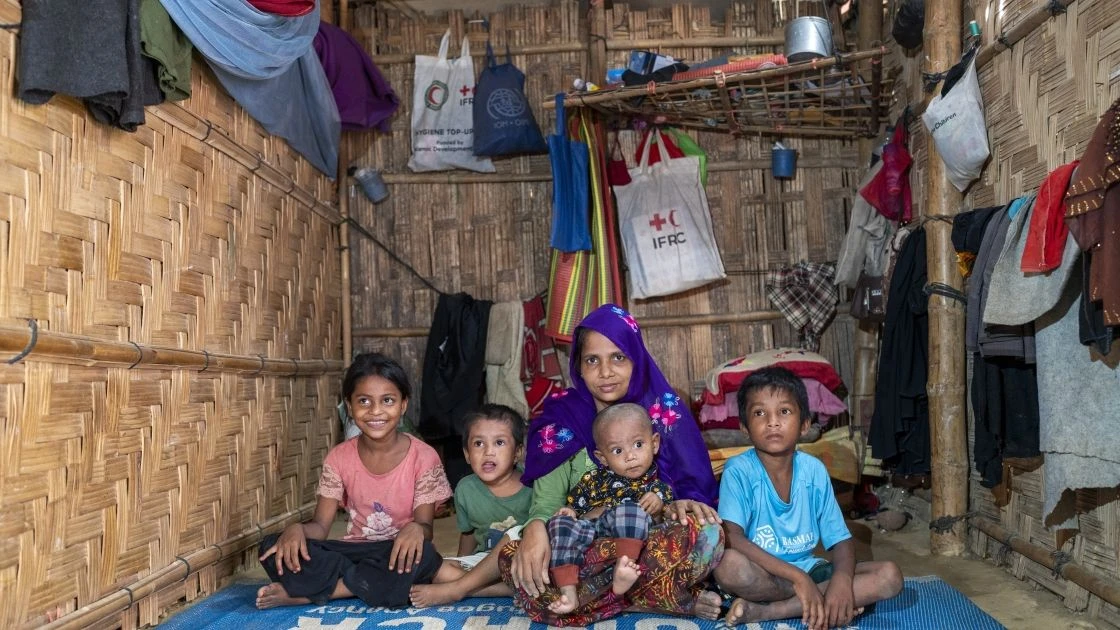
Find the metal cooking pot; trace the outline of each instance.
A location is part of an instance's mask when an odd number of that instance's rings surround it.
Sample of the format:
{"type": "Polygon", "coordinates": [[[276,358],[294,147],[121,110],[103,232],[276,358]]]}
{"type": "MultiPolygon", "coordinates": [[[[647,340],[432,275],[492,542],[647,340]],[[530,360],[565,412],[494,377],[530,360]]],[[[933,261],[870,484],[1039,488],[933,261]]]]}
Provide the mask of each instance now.
{"type": "Polygon", "coordinates": [[[787,24],[785,31],[785,55],[789,63],[802,62],[817,58],[827,57],[833,55],[833,43],[831,27],[826,19],[814,16],[807,16],[795,18],[787,24]]]}

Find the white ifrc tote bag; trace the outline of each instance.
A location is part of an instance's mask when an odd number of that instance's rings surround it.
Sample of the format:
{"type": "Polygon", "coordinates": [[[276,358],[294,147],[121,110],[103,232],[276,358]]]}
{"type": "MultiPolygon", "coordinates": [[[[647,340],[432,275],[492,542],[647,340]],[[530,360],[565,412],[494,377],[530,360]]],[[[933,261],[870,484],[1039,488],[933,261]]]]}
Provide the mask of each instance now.
{"type": "Polygon", "coordinates": [[[695,155],[669,159],[660,130],[650,135],[637,166],[629,170],[631,183],[613,188],[618,201],[620,231],[627,265],[631,296],[638,299],[673,294],[703,285],[726,277],[714,235],[706,195],[700,181],[700,160],[695,155]],[[662,161],[649,166],[650,149],[655,144],[659,145],[662,161]]]}
{"type": "Polygon", "coordinates": [[[414,172],[437,171],[457,168],[489,173],[496,172],[489,158],[475,156],[473,152],[473,104],[475,77],[468,39],[464,35],[459,58],[448,61],[447,55],[451,30],[443,36],[437,57],[417,55],[415,59],[414,94],[411,116],[412,138],[412,155],[407,165],[414,172]]]}

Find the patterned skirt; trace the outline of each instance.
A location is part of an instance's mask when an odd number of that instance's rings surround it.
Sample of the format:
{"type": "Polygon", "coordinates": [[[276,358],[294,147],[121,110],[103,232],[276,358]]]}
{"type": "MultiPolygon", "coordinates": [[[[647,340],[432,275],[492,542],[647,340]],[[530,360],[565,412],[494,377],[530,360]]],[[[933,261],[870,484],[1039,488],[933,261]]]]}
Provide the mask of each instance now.
{"type": "Polygon", "coordinates": [[[500,550],[499,563],[503,581],[514,590],[516,603],[535,621],[555,626],[585,626],[614,616],[631,607],[668,614],[690,615],[695,599],[703,589],[702,583],[722,557],[724,541],[722,528],[717,524],[699,525],[690,521],[688,525],[662,524],[651,529],[648,540],[639,560],[642,571],[641,577],[624,596],[615,596],[612,591],[613,570],[617,557],[613,539],[596,539],[586,553],[577,586],[579,606],[570,613],[559,616],[549,610],[547,605],[560,597],[559,589],[551,585],[539,598],[532,598],[513,584],[510,572],[512,559],[519,543],[512,542],[500,550]]]}

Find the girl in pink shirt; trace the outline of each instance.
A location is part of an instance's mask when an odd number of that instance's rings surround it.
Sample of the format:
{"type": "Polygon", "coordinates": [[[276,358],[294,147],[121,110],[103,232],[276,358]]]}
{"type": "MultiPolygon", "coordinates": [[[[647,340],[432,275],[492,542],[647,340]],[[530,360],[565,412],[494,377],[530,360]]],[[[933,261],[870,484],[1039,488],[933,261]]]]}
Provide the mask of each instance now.
{"type": "Polygon", "coordinates": [[[318,503],[312,521],[288,526],[281,535],[270,535],[261,542],[261,563],[273,582],[259,589],[256,602],[258,608],[326,602],[331,599],[358,597],[371,606],[408,606],[411,585],[432,583],[443,561],[431,542],[435,507],[453,494],[435,449],[396,429],[406,409],[411,388],[401,365],[379,353],[358,355],[344,377],[343,392],[349,412],[362,434],[333,447],[324,460],[318,488],[318,503]],[[345,508],[351,519],[344,540],[325,540],[339,507],[345,508]]]}

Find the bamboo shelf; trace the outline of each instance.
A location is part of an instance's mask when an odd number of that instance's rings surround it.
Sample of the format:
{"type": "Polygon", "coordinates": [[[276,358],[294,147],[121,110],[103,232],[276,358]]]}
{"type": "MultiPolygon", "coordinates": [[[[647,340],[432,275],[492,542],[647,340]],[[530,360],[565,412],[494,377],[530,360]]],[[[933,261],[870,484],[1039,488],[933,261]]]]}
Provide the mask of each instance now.
{"type": "MultiPolygon", "coordinates": [[[[881,76],[881,60],[887,49],[879,48],[792,64],[740,72],[716,72],[709,77],[600,90],[595,92],[567,94],[564,107],[589,107],[609,116],[646,119],[653,123],[746,135],[752,134],[824,137],[872,137],[877,134],[881,116],[889,111],[892,81],[881,76]],[[857,72],[857,62],[870,60],[871,71],[857,72]]],[[[555,105],[550,101],[543,105],[551,109],[555,105]]]]}

